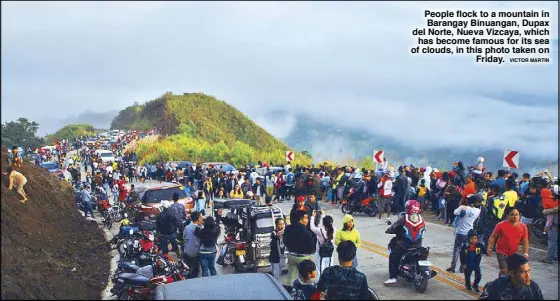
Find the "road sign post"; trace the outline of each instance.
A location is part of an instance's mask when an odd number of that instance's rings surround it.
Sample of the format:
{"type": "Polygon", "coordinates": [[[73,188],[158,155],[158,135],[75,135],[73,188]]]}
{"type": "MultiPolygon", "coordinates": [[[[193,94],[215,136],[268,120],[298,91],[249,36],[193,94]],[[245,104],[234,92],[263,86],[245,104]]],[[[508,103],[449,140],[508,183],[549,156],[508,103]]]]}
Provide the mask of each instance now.
{"type": "Polygon", "coordinates": [[[503,163],[503,167],[510,168],[519,168],[519,152],[517,151],[506,149],[504,152],[503,163]]]}

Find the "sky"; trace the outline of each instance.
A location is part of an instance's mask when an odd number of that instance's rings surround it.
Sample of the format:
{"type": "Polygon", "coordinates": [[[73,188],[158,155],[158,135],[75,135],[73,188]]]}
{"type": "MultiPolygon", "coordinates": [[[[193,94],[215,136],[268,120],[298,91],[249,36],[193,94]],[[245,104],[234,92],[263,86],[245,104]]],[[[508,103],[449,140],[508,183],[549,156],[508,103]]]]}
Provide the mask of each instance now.
{"type": "Polygon", "coordinates": [[[305,114],[344,126],[365,128],[375,134],[422,147],[452,147],[511,148],[531,157],[558,158],[558,2],[208,2],[109,2],[2,2],[1,16],[2,52],[2,122],[26,117],[41,123],[40,134],[52,132],[65,124],[55,124],[57,120],[81,119],[85,112],[103,112],[121,110],[137,101],[141,103],[154,99],[166,92],[204,92],[232,104],[274,135],[282,139],[294,130],[297,115],[305,114]],[[554,47],[550,64],[534,65],[476,65],[472,56],[413,56],[409,50],[416,44],[411,30],[424,26],[424,9],[437,10],[549,10],[554,47]],[[271,112],[284,111],[279,117],[271,112]]]}

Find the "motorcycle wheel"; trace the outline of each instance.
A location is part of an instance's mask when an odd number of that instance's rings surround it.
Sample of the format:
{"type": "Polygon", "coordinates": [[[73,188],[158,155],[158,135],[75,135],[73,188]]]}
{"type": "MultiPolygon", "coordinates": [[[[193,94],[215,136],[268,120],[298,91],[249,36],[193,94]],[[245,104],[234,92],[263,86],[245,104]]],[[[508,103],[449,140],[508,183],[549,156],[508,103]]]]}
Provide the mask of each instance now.
{"type": "Polygon", "coordinates": [[[349,204],[345,203],[347,204],[342,204],[340,208],[341,208],[342,213],[347,214],[351,213],[350,212],[350,208],[349,204]]]}
{"type": "Polygon", "coordinates": [[[378,213],[378,209],[375,207],[370,207],[368,211],[368,215],[371,217],[375,217],[378,213]]]}
{"type": "Polygon", "coordinates": [[[423,293],[426,291],[428,284],[428,276],[424,274],[421,274],[421,276],[414,279],[414,284],[415,288],[419,293],[423,293]]]}
{"type": "Polygon", "coordinates": [[[532,229],[533,235],[539,239],[544,239],[548,236],[547,235],[544,231],[545,224],[545,220],[541,218],[537,218],[532,224],[532,229]]]}
{"type": "Polygon", "coordinates": [[[117,211],[113,211],[112,218],[116,223],[117,221],[117,223],[121,221],[123,217],[122,214],[123,213],[119,210],[117,211]]]}

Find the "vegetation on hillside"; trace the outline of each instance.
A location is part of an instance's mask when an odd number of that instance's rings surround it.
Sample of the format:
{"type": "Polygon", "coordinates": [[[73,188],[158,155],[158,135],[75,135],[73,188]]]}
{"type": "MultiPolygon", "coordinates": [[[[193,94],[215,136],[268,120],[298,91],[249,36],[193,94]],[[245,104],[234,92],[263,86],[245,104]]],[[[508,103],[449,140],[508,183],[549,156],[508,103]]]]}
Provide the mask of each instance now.
{"type": "Polygon", "coordinates": [[[19,118],[15,121],[11,121],[1,125],[1,144],[5,147],[10,148],[14,146],[20,146],[26,149],[30,146],[34,146],[36,147],[44,144],[44,139],[37,136],[37,132],[39,127],[38,123],[34,121],[30,121],[25,118],[19,118]]]}
{"type": "Polygon", "coordinates": [[[56,133],[52,134],[46,136],[46,142],[52,145],[55,141],[65,139],[71,140],[81,136],[91,136],[95,135],[96,131],[92,125],[84,124],[71,124],[59,129],[56,133]]]}
{"type": "MultiPolygon", "coordinates": [[[[137,103],[119,112],[118,116],[112,122],[112,129],[126,129],[145,130],[149,128],[154,128],[168,137],[159,141],[144,142],[140,143],[137,152],[142,162],[154,162],[160,160],[188,160],[198,162],[220,161],[229,162],[235,165],[242,165],[260,161],[273,162],[279,164],[285,162],[285,151],[293,150],[284,143],[278,140],[232,106],[214,97],[199,93],[186,93],[182,95],[174,95],[168,92],[162,96],[143,105],[137,103]]],[[[296,153],[293,164],[311,164],[312,160],[310,154],[296,153]]]]}

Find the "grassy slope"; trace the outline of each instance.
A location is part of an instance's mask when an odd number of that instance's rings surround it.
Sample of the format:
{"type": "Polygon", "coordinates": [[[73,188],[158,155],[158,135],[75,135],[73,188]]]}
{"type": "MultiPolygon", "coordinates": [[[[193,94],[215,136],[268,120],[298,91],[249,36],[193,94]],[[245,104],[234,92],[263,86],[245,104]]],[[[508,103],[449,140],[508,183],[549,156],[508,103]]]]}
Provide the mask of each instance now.
{"type": "Polygon", "coordinates": [[[51,134],[46,137],[47,143],[52,143],[56,140],[68,139],[70,140],[80,136],[84,136],[91,135],[95,134],[95,130],[92,125],[84,124],[70,124],[60,129],[53,134],[51,134]]]}
{"type": "MultiPolygon", "coordinates": [[[[131,129],[145,129],[145,125],[158,129],[164,134],[170,135],[167,139],[154,143],[147,144],[143,147],[139,147],[140,153],[144,153],[149,161],[162,159],[167,160],[178,160],[183,159],[207,161],[216,160],[230,161],[235,164],[244,164],[254,161],[262,160],[277,162],[284,162],[284,153],[291,148],[267,132],[234,107],[214,97],[199,93],[190,93],[183,95],[174,95],[167,92],[164,96],[143,105],[135,105],[122,110],[112,123],[112,128],[131,129]]],[[[311,164],[311,159],[304,157],[300,154],[296,154],[296,160],[301,164],[311,164]]]]}

